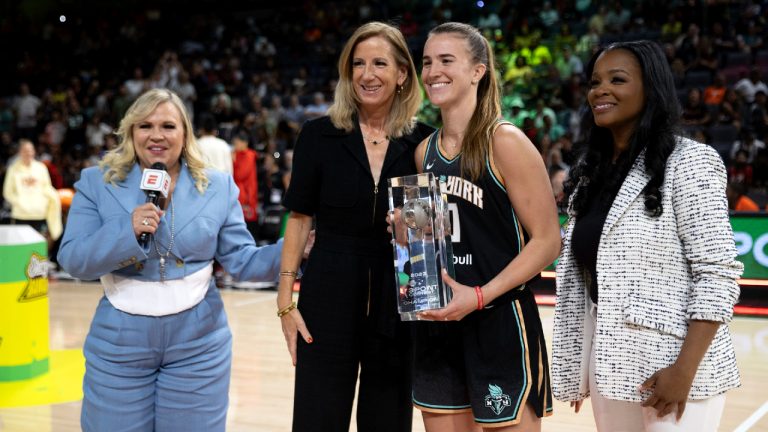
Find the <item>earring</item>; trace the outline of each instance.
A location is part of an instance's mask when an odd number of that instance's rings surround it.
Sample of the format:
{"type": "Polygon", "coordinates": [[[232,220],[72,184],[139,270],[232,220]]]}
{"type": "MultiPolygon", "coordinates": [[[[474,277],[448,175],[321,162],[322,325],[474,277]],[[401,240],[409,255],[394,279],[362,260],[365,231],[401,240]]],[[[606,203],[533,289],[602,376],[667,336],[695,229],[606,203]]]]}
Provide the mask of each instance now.
{"type": "Polygon", "coordinates": [[[399,96],[402,93],[403,89],[403,85],[402,84],[398,86],[396,92],[399,96]]]}

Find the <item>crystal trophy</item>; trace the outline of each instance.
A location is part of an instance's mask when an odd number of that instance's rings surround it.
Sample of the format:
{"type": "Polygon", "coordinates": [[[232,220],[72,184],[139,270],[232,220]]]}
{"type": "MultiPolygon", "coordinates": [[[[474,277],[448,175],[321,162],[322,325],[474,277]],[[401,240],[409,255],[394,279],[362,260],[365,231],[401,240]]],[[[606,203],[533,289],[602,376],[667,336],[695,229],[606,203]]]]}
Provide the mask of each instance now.
{"type": "Polygon", "coordinates": [[[398,310],[403,321],[419,320],[416,312],[444,308],[451,299],[452,290],[441,278],[442,269],[446,270],[450,276],[454,278],[453,257],[451,245],[447,198],[441,191],[440,184],[431,172],[415,175],[392,178],[388,180],[390,220],[394,241],[394,260],[398,310]]]}

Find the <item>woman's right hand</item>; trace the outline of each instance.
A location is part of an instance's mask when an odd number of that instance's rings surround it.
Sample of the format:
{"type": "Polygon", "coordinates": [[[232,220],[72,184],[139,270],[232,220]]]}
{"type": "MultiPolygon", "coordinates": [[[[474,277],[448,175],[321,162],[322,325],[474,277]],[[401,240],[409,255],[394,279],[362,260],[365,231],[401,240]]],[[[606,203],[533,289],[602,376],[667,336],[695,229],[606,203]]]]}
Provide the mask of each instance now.
{"type": "Polygon", "coordinates": [[[293,366],[296,366],[297,360],[297,335],[300,334],[306,343],[310,344],[313,342],[313,338],[309,332],[298,308],[296,308],[280,318],[281,320],[282,329],[292,360],[293,366]]]}
{"type": "Polygon", "coordinates": [[[152,203],[145,203],[133,209],[132,216],[132,225],[134,233],[137,239],[142,233],[146,232],[150,234],[154,234],[159,226],[161,216],[164,212],[152,203]]]}
{"type": "Polygon", "coordinates": [[[584,401],[583,400],[580,400],[576,401],[571,401],[570,403],[570,407],[574,408],[575,413],[579,413],[580,410],[584,401]]]}

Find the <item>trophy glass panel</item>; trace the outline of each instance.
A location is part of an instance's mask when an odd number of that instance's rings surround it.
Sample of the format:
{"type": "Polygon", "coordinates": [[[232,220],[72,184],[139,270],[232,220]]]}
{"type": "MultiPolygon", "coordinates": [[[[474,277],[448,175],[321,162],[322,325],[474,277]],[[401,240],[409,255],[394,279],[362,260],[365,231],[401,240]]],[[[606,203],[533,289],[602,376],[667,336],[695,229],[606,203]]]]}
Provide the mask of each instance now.
{"type": "Polygon", "coordinates": [[[442,280],[441,271],[445,267],[453,277],[452,253],[450,253],[450,235],[446,227],[446,215],[447,205],[436,180],[432,172],[416,175],[394,178],[389,180],[389,201],[393,238],[398,308],[402,321],[418,320],[417,312],[445,307],[450,299],[451,289],[442,280]]]}

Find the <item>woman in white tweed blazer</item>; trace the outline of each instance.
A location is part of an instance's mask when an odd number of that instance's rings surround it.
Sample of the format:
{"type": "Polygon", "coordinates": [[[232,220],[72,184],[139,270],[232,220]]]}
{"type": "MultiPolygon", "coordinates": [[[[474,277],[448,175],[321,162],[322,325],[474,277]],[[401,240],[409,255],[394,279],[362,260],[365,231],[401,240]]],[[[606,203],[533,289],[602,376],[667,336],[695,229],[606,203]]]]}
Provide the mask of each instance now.
{"type": "Polygon", "coordinates": [[[672,76],[661,49],[654,42],[639,41],[612,44],[595,54],[586,71],[590,81],[587,99],[590,108],[584,116],[585,152],[569,174],[569,222],[565,231],[563,250],[557,268],[557,300],[555,312],[552,379],[554,396],[579,408],[584,398],[591,396],[597,428],[602,431],[704,431],[717,429],[724,404],[724,392],[740,385],[734,350],[727,326],[740,291],[736,281],[743,269],[736,256],[725,193],[726,171],[717,153],[711,147],[674,135],[679,113],[672,76]]]}

